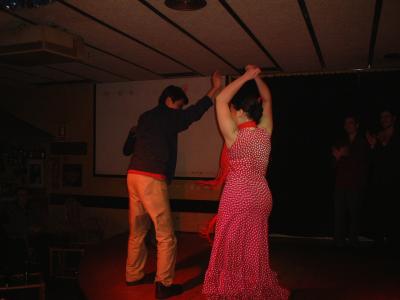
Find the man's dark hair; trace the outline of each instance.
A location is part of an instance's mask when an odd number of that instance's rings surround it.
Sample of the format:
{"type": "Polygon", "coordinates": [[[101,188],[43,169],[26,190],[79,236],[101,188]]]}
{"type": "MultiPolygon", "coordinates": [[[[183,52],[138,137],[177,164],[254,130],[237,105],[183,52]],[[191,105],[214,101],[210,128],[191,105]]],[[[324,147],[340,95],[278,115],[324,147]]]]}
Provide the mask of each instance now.
{"type": "Polygon", "coordinates": [[[396,110],[392,107],[388,105],[384,106],[383,105],[379,111],[379,115],[380,114],[384,112],[388,112],[393,116],[397,116],[397,114],[396,110]]]}
{"type": "Polygon", "coordinates": [[[263,110],[262,105],[260,102],[260,96],[255,80],[251,80],[246,82],[232,98],[231,103],[236,110],[242,109],[249,117],[258,124],[262,116],[263,110]]]}
{"type": "Polygon", "coordinates": [[[171,85],[169,86],[168,86],[164,89],[159,98],[159,104],[165,104],[166,99],[169,97],[171,98],[173,102],[175,102],[182,99],[185,105],[188,104],[188,98],[183,89],[177,86],[171,85]]]}
{"type": "Polygon", "coordinates": [[[354,123],[360,124],[360,117],[357,113],[351,112],[347,112],[344,116],[343,121],[344,121],[349,118],[354,120],[356,122],[354,123]]]}

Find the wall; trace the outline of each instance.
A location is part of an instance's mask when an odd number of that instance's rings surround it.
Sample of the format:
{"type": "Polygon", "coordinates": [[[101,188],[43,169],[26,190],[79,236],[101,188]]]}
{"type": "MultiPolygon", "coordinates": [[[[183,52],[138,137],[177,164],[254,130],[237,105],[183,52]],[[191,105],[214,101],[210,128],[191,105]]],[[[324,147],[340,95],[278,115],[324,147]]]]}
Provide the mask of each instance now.
{"type": "MultiPolygon", "coordinates": [[[[271,157],[267,175],[274,202],[270,222],[271,233],[323,236],[332,235],[333,229],[333,201],[334,171],[332,167],[331,146],[343,129],[343,116],[349,112],[357,113],[360,117],[362,128],[373,132],[377,130],[379,108],[387,105],[400,112],[400,91],[398,87],[400,72],[373,72],[362,74],[343,74],[320,76],[301,76],[268,78],[268,82],[272,90],[274,107],[274,128],[271,157]]],[[[27,90],[9,89],[2,93],[3,97],[0,103],[16,115],[49,132],[56,135],[60,124],[66,124],[66,141],[86,142],[88,146],[88,154],[83,156],[63,156],[61,163],[79,163],[83,165],[83,187],[61,187],[51,191],[58,194],[65,194],[85,196],[85,215],[91,212],[105,222],[107,236],[127,230],[127,204],[124,178],[92,177],[93,148],[93,134],[93,86],[88,84],[76,84],[67,86],[50,86],[27,90]]],[[[206,222],[217,209],[219,190],[208,190],[196,185],[190,181],[175,181],[170,188],[170,196],[178,230],[195,231],[206,222]]],[[[368,211],[363,217],[365,231],[373,227],[369,224],[371,219],[368,211]]],[[[374,203],[374,199],[365,199],[365,201],[374,203]]],[[[64,212],[60,211],[58,217],[62,218],[64,212]]]]}
{"type": "MultiPolygon", "coordinates": [[[[125,202],[117,208],[112,205],[84,207],[82,211],[83,218],[98,217],[104,225],[106,236],[110,236],[127,230],[127,193],[125,185],[125,178],[103,177],[93,177],[93,84],[71,84],[69,85],[56,85],[22,89],[10,88],[3,88],[1,106],[5,109],[19,118],[28,122],[37,127],[57,136],[60,126],[65,126],[65,142],[87,142],[87,155],[75,155],[49,156],[45,159],[49,169],[55,160],[60,166],[65,163],[70,164],[82,164],[82,187],[64,187],[61,182],[54,182],[54,178],[47,177],[47,185],[50,193],[80,196],[98,196],[98,199],[105,198],[111,201],[117,197],[119,202],[125,202]]],[[[179,180],[172,183],[170,187],[170,199],[201,200],[217,200],[220,190],[212,190],[198,186],[193,181],[185,180],[179,180]]],[[[205,224],[212,215],[209,208],[206,213],[194,214],[186,211],[182,212],[178,206],[174,214],[177,230],[186,231],[196,231],[205,224]]],[[[59,205],[51,205],[51,212],[53,216],[53,224],[64,218],[65,212],[59,205]]],[[[61,175],[57,181],[61,181],[61,175]]]]}

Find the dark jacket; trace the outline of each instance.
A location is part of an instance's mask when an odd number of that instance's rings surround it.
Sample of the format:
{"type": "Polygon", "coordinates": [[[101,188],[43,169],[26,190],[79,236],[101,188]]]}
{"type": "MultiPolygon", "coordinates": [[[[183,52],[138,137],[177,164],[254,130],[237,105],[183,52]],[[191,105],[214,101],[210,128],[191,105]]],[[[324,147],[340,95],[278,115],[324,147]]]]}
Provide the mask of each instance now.
{"type": "Polygon", "coordinates": [[[372,179],[372,183],[377,186],[386,186],[391,187],[398,190],[400,181],[399,179],[400,161],[400,137],[397,131],[395,131],[392,137],[385,146],[378,142],[376,146],[372,151],[372,172],[373,174],[372,179]]]}
{"type": "Polygon", "coordinates": [[[130,131],[126,140],[123,151],[126,156],[132,154],[130,163],[128,169],[142,171],[165,175],[168,183],[174,178],[177,158],[177,137],[178,133],[185,130],[194,122],[200,119],[207,110],[211,107],[213,103],[209,97],[205,96],[195,104],[183,110],[172,109],[162,104],[144,113],[139,117],[136,132],[130,131]]]}
{"type": "Polygon", "coordinates": [[[369,148],[366,140],[361,134],[357,134],[353,142],[351,143],[348,138],[345,139],[338,144],[342,147],[346,147],[348,150],[348,156],[342,158],[336,162],[336,188],[348,188],[354,190],[361,190],[365,187],[367,179],[368,161],[368,152],[369,148]]]}

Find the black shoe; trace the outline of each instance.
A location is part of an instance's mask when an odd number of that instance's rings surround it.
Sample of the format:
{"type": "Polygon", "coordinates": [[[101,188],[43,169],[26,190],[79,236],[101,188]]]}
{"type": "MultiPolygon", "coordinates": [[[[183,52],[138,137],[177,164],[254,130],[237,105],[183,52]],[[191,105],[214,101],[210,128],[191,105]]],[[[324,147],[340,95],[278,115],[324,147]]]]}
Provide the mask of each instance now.
{"type": "Polygon", "coordinates": [[[138,280],[134,281],[126,281],[126,285],[129,286],[135,286],[143,284],[149,284],[154,282],[154,278],[150,278],[150,276],[146,276],[146,274],[144,277],[138,280]]]}
{"type": "Polygon", "coordinates": [[[182,285],[178,284],[173,284],[170,286],[165,286],[160,282],[156,282],[155,285],[156,285],[155,288],[156,299],[166,299],[173,296],[181,294],[183,291],[182,285]]]}

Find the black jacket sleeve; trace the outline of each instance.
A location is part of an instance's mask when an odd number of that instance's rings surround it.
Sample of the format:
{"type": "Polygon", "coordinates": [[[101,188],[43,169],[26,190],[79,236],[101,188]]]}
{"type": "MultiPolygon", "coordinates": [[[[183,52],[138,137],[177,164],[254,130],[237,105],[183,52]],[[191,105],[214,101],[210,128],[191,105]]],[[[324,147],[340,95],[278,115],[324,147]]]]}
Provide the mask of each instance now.
{"type": "Polygon", "coordinates": [[[207,96],[206,96],[202,98],[198,101],[198,102],[184,110],[182,110],[179,116],[178,121],[178,132],[185,130],[194,122],[199,120],[204,114],[213,104],[212,100],[207,96]]]}
{"type": "Polygon", "coordinates": [[[129,132],[126,140],[123,147],[123,154],[126,156],[128,156],[132,154],[133,153],[136,140],[136,131],[132,128],[129,132]]]}

